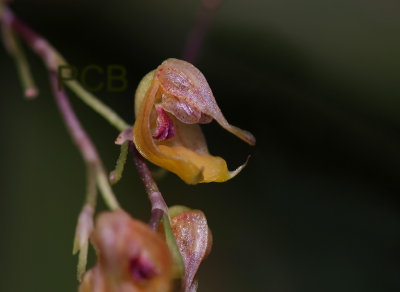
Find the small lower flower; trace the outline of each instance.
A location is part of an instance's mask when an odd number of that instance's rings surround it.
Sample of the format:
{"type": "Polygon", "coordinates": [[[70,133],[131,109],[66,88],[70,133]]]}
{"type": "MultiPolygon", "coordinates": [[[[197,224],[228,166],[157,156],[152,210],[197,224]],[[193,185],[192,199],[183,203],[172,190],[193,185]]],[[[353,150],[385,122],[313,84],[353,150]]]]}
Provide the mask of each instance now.
{"type": "Polygon", "coordinates": [[[160,235],[153,231],[149,226],[142,222],[132,218],[126,213],[120,210],[112,212],[104,212],[98,216],[92,237],[92,241],[97,253],[98,261],[96,265],[85,274],[83,281],[80,286],[79,292],[167,292],[171,291],[172,283],[172,259],[167,245],[160,235]]]}

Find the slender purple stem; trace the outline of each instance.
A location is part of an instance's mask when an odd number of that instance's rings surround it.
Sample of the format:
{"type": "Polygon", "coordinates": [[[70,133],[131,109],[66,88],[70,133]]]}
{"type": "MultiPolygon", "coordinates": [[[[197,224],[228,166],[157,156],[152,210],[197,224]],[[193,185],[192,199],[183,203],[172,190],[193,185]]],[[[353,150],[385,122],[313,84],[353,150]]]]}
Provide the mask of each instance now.
{"type": "Polygon", "coordinates": [[[73,139],[76,145],[80,151],[85,161],[89,163],[97,164],[101,163],[99,157],[95,147],[87,134],[81,125],[75,113],[72,108],[64,88],[63,86],[59,91],[58,84],[58,80],[56,72],[50,72],[50,80],[55,98],[59,109],[67,127],[69,132],[73,139]]]}
{"type": "Polygon", "coordinates": [[[151,216],[151,217],[148,224],[154,230],[158,230],[158,227],[163,217],[164,213],[164,211],[160,209],[152,209],[151,216]]]}
{"type": "Polygon", "coordinates": [[[17,17],[16,17],[12,11],[6,8],[5,9],[3,13],[3,21],[9,25],[16,31],[17,31],[20,36],[26,40],[26,41],[30,46],[34,46],[34,45],[37,41],[43,39],[35,32],[21,20],[17,17]]]}
{"type": "Polygon", "coordinates": [[[95,147],[81,125],[70,104],[63,85],[60,89],[58,82],[57,70],[59,65],[65,64],[65,61],[48,42],[48,41],[35,32],[21,20],[15,16],[13,12],[5,6],[1,20],[4,25],[8,26],[18,35],[27,42],[28,45],[42,58],[45,63],[50,75],[50,80],[56,101],[67,127],[74,141],[81,153],[88,167],[94,167],[96,174],[96,181],[106,203],[110,209],[114,210],[120,208],[109,184],[106,173],[95,147]]]}
{"type": "Polygon", "coordinates": [[[215,17],[217,10],[221,3],[221,0],[202,0],[199,8],[193,25],[187,39],[183,55],[183,59],[193,64],[197,61],[200,52],[203,46],[204,40],[208,30],[215,17]]]}
{"type": "Polygon", "coordinates": [[[144,158],[142,156],[137,150],[133,142],[130,142],[129,148],[133,155],[134,162],[145,188],[152,206],[151,218],[150,219],[149,224],[153,230],[157,230],[164,213],[168,215],[168,208],[160,192],[156,183],[153,178],[144,158]]]}
{"type": "MultiPolygon", "coordinates": [[[[35,52],[42,58],[46,65],[49,71],[57,71],[60,62],[61,56],[58,56],[53,49],[46,39],[45,39],[38,34],[16,16],[14,14],[11,10],[5,7],[3,13],[2,21],[21,37],[23,39],[24,39],[34,52],[35,52]]],[[[65,62],[64,60],[61,61],[65,62]]]]}
{"type": "MultiPolygon", "coordinates": [[[[50,77],[50,81],[57,104],[63,117],[69,131],[75,143],[79,149],[84,159],[88,163],[101,166],[101,162],[94,145],[82,127],[70,104],[66,93],[63,86],[59,91],[57,74],[52,66],[48,66],[50,77]]],[[[49,61],[56,57],[51,47],[48,42],[17,17],[16,17],[12,11],[5,7],[3,15],[2,21],[16,32],[20,37],[24,39],[31,48],[49,65],[49,61]]]]}
{"type": "Polygon", "coordinates": [[[88,168],[94,167],[96,174],[96,178],[98,186],[108,207],[114,210],[115,209],[120,208],[118,203],[108,183],[108,179],[100,158],[94,145],[89,137],[81,125],[76,115],[71,106],[65,90],[63,86],[59,89],[57,74],[56,72],[50,71],[50,81],[56,101],[69,132],[87,164],[88,168]]]}

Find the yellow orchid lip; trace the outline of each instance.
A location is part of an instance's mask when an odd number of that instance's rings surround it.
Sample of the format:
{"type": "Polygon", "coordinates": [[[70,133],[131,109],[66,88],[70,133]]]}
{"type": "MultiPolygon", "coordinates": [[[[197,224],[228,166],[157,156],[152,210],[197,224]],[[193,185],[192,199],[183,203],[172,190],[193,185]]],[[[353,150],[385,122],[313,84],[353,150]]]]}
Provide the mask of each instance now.
{"type": "Polygon", "coordinates": [[[233,171],[229,171],[225,160],[220,157],[210,155],[208,151],[206,141],[198,124],[211,122],[213,118],[224,128],[251,145],[255,145],[255,139],[252,134],[231,125],[227,122],[217,104],[210,88],[203,74],[195,67],[189,63],[178,59],[167,59],[155,70],[148,73],[141,81],[135,95],[135,109],[136,119],[133,130],[133,138],[138,151],[151,162],[176,174],[188,184],[194,184],[206,182],[224,182],[236,176],[244,167],[246,163],[233,171]]]}

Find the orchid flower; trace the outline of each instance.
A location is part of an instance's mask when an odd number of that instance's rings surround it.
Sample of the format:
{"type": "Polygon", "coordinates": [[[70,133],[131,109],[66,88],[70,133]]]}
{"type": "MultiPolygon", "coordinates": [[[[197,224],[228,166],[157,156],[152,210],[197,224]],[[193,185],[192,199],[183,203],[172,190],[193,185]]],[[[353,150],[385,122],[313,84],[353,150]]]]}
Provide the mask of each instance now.
{"type": "Polygon", "coordinates": [[[206,182],[224,182],[234,177],[244,168],[245,164],[230,172],[223,158],[209,154],[206,141],[199,125],[209,123],[214,119],[225,129],[251,145],[255,145],[255,139],[252,134],[229,124],[223,115],[216,102],[213,94],[203,74],[195,67],[188,62],[176,59],[167,59],[157,69],[150,72],[143,78],[138,87],[135,97],[135,109],[136,119],[133,130],[133,140],[139,152],[149,161],[176,174],[188,184],[194,184],[206,182]]]}

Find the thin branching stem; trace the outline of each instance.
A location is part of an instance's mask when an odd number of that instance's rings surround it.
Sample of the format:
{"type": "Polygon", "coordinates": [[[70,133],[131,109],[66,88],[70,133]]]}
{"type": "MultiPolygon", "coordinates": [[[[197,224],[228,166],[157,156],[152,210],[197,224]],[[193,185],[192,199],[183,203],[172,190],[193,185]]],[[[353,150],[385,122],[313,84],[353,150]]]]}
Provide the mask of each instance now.
{"type": "MultiPolygon", "coordinates": [[[[83,129],[70,104],[64,88],[59,89],[57,73],[58,67],[67,63],[64,59],[47,41],[18,18],[14,14],[9,8],[4,7],[1,20],[4,26],[11,28],[13,32],[22,38],[28,45],[35,52],[42,58],[49,72],[54,95],[62,115],[69,131],[88,166],[94,168],[96,175],[96,183],[106,203],[110,209],[118,209],[119,205],[108,181],[108,177],[95,148],[89,137],[83,129]]],[[[79,84],[72,84],[73,88],[77,89],[77,95],[110,122],[114,126],[119,130],[125,129],[128,125],[112,110],[93,96],[80,88],[79,84]]]]}
{"type": "MultiPolygon", "coordinates": [[[[7,26],[11,27],[11,29],[27,43],[30,48],[42,58],[47,68],[51,72],[57,72],[59,67],[67,65],[67,63],[61,55],[48,41],[33,30],[16,16],[14,14],[9,8],[4,7],[2,22],[7,26]]],[[[124,121],[118,114],[98,99],[92,94],[86,90],[76,81],[70,81],[65,83],[76,95],[117,129],[121,131],[129,127],[129,124],[124,121]]]]}
{"type": "Polygon", "coordinates": [[[34,98],[38,95],[38,91],[33,78],[30,68],[20,42],[18,38],[12,30],[7,24],[3,22],[2,25],[2,30],[3,40],[6,48],[11,56],[13,56],[23,88],[25,97],[30,99],[34,98]]]}
{"type": "Polygon", "coordinates": [[[193,64],[196,63],[202,48],[204,40],[207,34],[209,28],[215,17],[217,10],[221,4],[222,0],[201,0],[199,8],[193,24],[187,38],[182,58],[187,61],[193,64]]]}
{"type": "Polygon", "coordinates": [[[175,269],[174,274],[177,277],[182,277],[184,273],[185,269],[183,260],[175,239],[172,232],[171,223],[168,208],[153,178],[145,160],[141,154],[137,150],[133,142],[129,142],[129,148],[132,153],[135,164],[150,200],[152,207],[151,217],[149,223],[150,227],[154,230],[158,230],[158,227],[162,220],[164,229],[166,241],[172,254],[175,263],[174,268],[175,269]]]}
{"type": "Polygon", "coordinates": [[[93,165],[96,173],[96,180],[99,188],[108,207],[113,210],[118,209],[119,205],[111,188],[108,182],[108,179],[96,149],[89,137],[81,125],[76,115],[71,106],[64,88],[62,87],[59,91],[57,80],[57,76],[55,72],[50,72],[50,80],[55,98],[60,111],[68,130],[76,145],[80,151],[85,162],[89,165],[93,165]]]}
{"type": "Polygon", "coordinates": [[[106,203],[111,210],[115,210],[120,208],[120,207],[110,185],[107,174],[103,167],[100,164],[97,168],[97,184],[100,191],[101,192],[106,203]]]}
{"type": "Polygon", "coordinates": [[[122,131],[131,126],[123,120],[116,112],[112,110],[106,105],[98,99],[91,93],[84,89],[81,84],[74,80],[72,81],[65,81],[65,85],[75,93],[78,97],[95,111],[108,121],[111,125],[115,127],[117,130],[122,131]]]}
{"type": "Polygon", "coordinates": [[[85,205],[91,206],[92,209],[95,210],[97,201],[97,197],[98,191],[97,193],[96,176],[96,169],[95,165],[91,164],[87,164],[87,177],[86,194],[85,205]]]}
{"type": "Polygon", "coordinates": [[[153,178],[145,160],[142,156],[137,150],[133,142],[128,142],[130,143],[129,148],[133,156],[134,161],[139,174],[142,181],[144,185],[150,201],[152,206],[152,210],[150,222],[151,226],[154,230],[157,230],[159,224],[164,214],[165,214],[169,217],[168,208],[160,192],[156,183],[153,178]],[[163,214],[160,214],[160,209],[163,214]]]}

